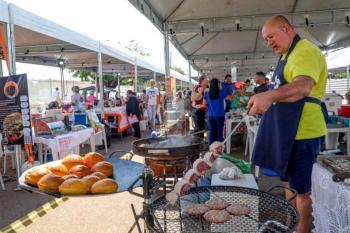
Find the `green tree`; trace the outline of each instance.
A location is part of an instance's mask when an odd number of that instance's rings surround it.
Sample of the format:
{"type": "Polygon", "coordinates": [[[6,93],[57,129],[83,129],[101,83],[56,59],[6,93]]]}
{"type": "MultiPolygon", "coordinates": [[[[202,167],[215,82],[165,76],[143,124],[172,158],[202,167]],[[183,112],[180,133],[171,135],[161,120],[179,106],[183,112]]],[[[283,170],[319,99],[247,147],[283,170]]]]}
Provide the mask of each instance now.
{"type": "Polygon", "coordinates": [[[185,75],[185,73],[182,69],[182,68],[175,66],[169,68],[171,69],[178,72],[179,73],[183,75],[185,75]]]}

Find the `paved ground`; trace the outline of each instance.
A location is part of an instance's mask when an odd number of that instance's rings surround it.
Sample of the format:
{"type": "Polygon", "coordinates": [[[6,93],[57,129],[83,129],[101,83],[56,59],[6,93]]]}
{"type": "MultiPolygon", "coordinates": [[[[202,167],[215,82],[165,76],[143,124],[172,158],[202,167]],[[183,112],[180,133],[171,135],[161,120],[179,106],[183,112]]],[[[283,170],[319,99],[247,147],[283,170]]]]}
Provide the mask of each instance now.
{"type": "MultiPolygon", "coordinates": [[[[142,205],[142,199],[132,195],[127,192],[102,196],[77,197],[71,198],[53,210],[48,211],[48,213],[42,217],[37,219],[20,232],[35,233],[53,233],[82,232],[86,233],[90,232],[95,233],[104,232],[102,233],[113,232],[128,232],[134,220],[130,206],[133,202],[138,213],[141,209],[142,205]]],[[[4,227],[44,204],[53,199],[47,196],[38,194],[32,194],[21,191],[12,191],[17,186],[15,181],[10,183],[6,183],[7,191],[0,191],[0,229],[4,227]]],[[[109,151],[118,150],[130,150],[133,137],[128,137],[112,139],[112,146],[109,151]]],[[[275,184],[279,184],[278,179],[260,175],[258,185],[261,190],[266,190],[275,184]]],[[[243,148],[235,148],[234,153],[235,156],[242,157],[243,148]]],[[[143,158],[134,155],[133,161],[143,162],[143,158]]],[[[142,192],[139,187],[135,192],[142,192]]],[[[150,133],[144,133],[144,137],[150,133]]],[[[119,156],[123,156],[122,152],[119,156]]]]}

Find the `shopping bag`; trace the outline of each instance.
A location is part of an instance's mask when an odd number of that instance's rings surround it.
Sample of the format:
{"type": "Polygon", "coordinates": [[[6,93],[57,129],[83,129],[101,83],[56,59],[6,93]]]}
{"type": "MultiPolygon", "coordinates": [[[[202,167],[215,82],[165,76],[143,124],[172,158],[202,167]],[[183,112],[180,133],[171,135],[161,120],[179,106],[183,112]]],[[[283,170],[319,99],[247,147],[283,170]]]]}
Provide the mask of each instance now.
{"type": "Polygon", "coordinates": [[[128,120],[129,124],[133,124],[138,122],[138,119],[136,115],[131,115],[133,116],[128,116],[128,120]]]}

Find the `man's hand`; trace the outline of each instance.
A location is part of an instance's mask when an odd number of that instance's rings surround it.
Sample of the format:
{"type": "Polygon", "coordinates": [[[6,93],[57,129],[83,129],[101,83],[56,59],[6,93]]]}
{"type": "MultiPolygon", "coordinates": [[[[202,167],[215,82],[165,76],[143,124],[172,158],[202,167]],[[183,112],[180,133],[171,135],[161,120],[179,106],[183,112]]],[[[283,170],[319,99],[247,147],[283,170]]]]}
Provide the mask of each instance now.
{"type": "Polygon", "coordinates": [[[249,115],[252,115],[261,114],[267,111],[274,101],[273,95],[271,95],[271,92],[265,92],[263,93],[257,94],[251,97],[248,103],[249,113],[249,115]]]}

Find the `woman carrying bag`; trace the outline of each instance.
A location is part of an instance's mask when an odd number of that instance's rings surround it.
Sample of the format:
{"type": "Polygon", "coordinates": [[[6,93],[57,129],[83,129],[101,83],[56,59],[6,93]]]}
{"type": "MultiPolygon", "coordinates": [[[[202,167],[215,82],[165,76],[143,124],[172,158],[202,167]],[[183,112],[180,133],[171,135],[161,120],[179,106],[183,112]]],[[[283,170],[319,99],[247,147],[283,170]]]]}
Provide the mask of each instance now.
{"type": "Polygon", "coordinates": [[[139,138],[141,137],[140,128],[140,123],[139,123],[141,111],[140,112],[139,102],[135,95],[134,95],[133,91],[129,90],[127,92],[127,100],[126,111],[128,116],[128,120],[129,122],[132,126],[134,130],[134,137],[139,138]]]}

